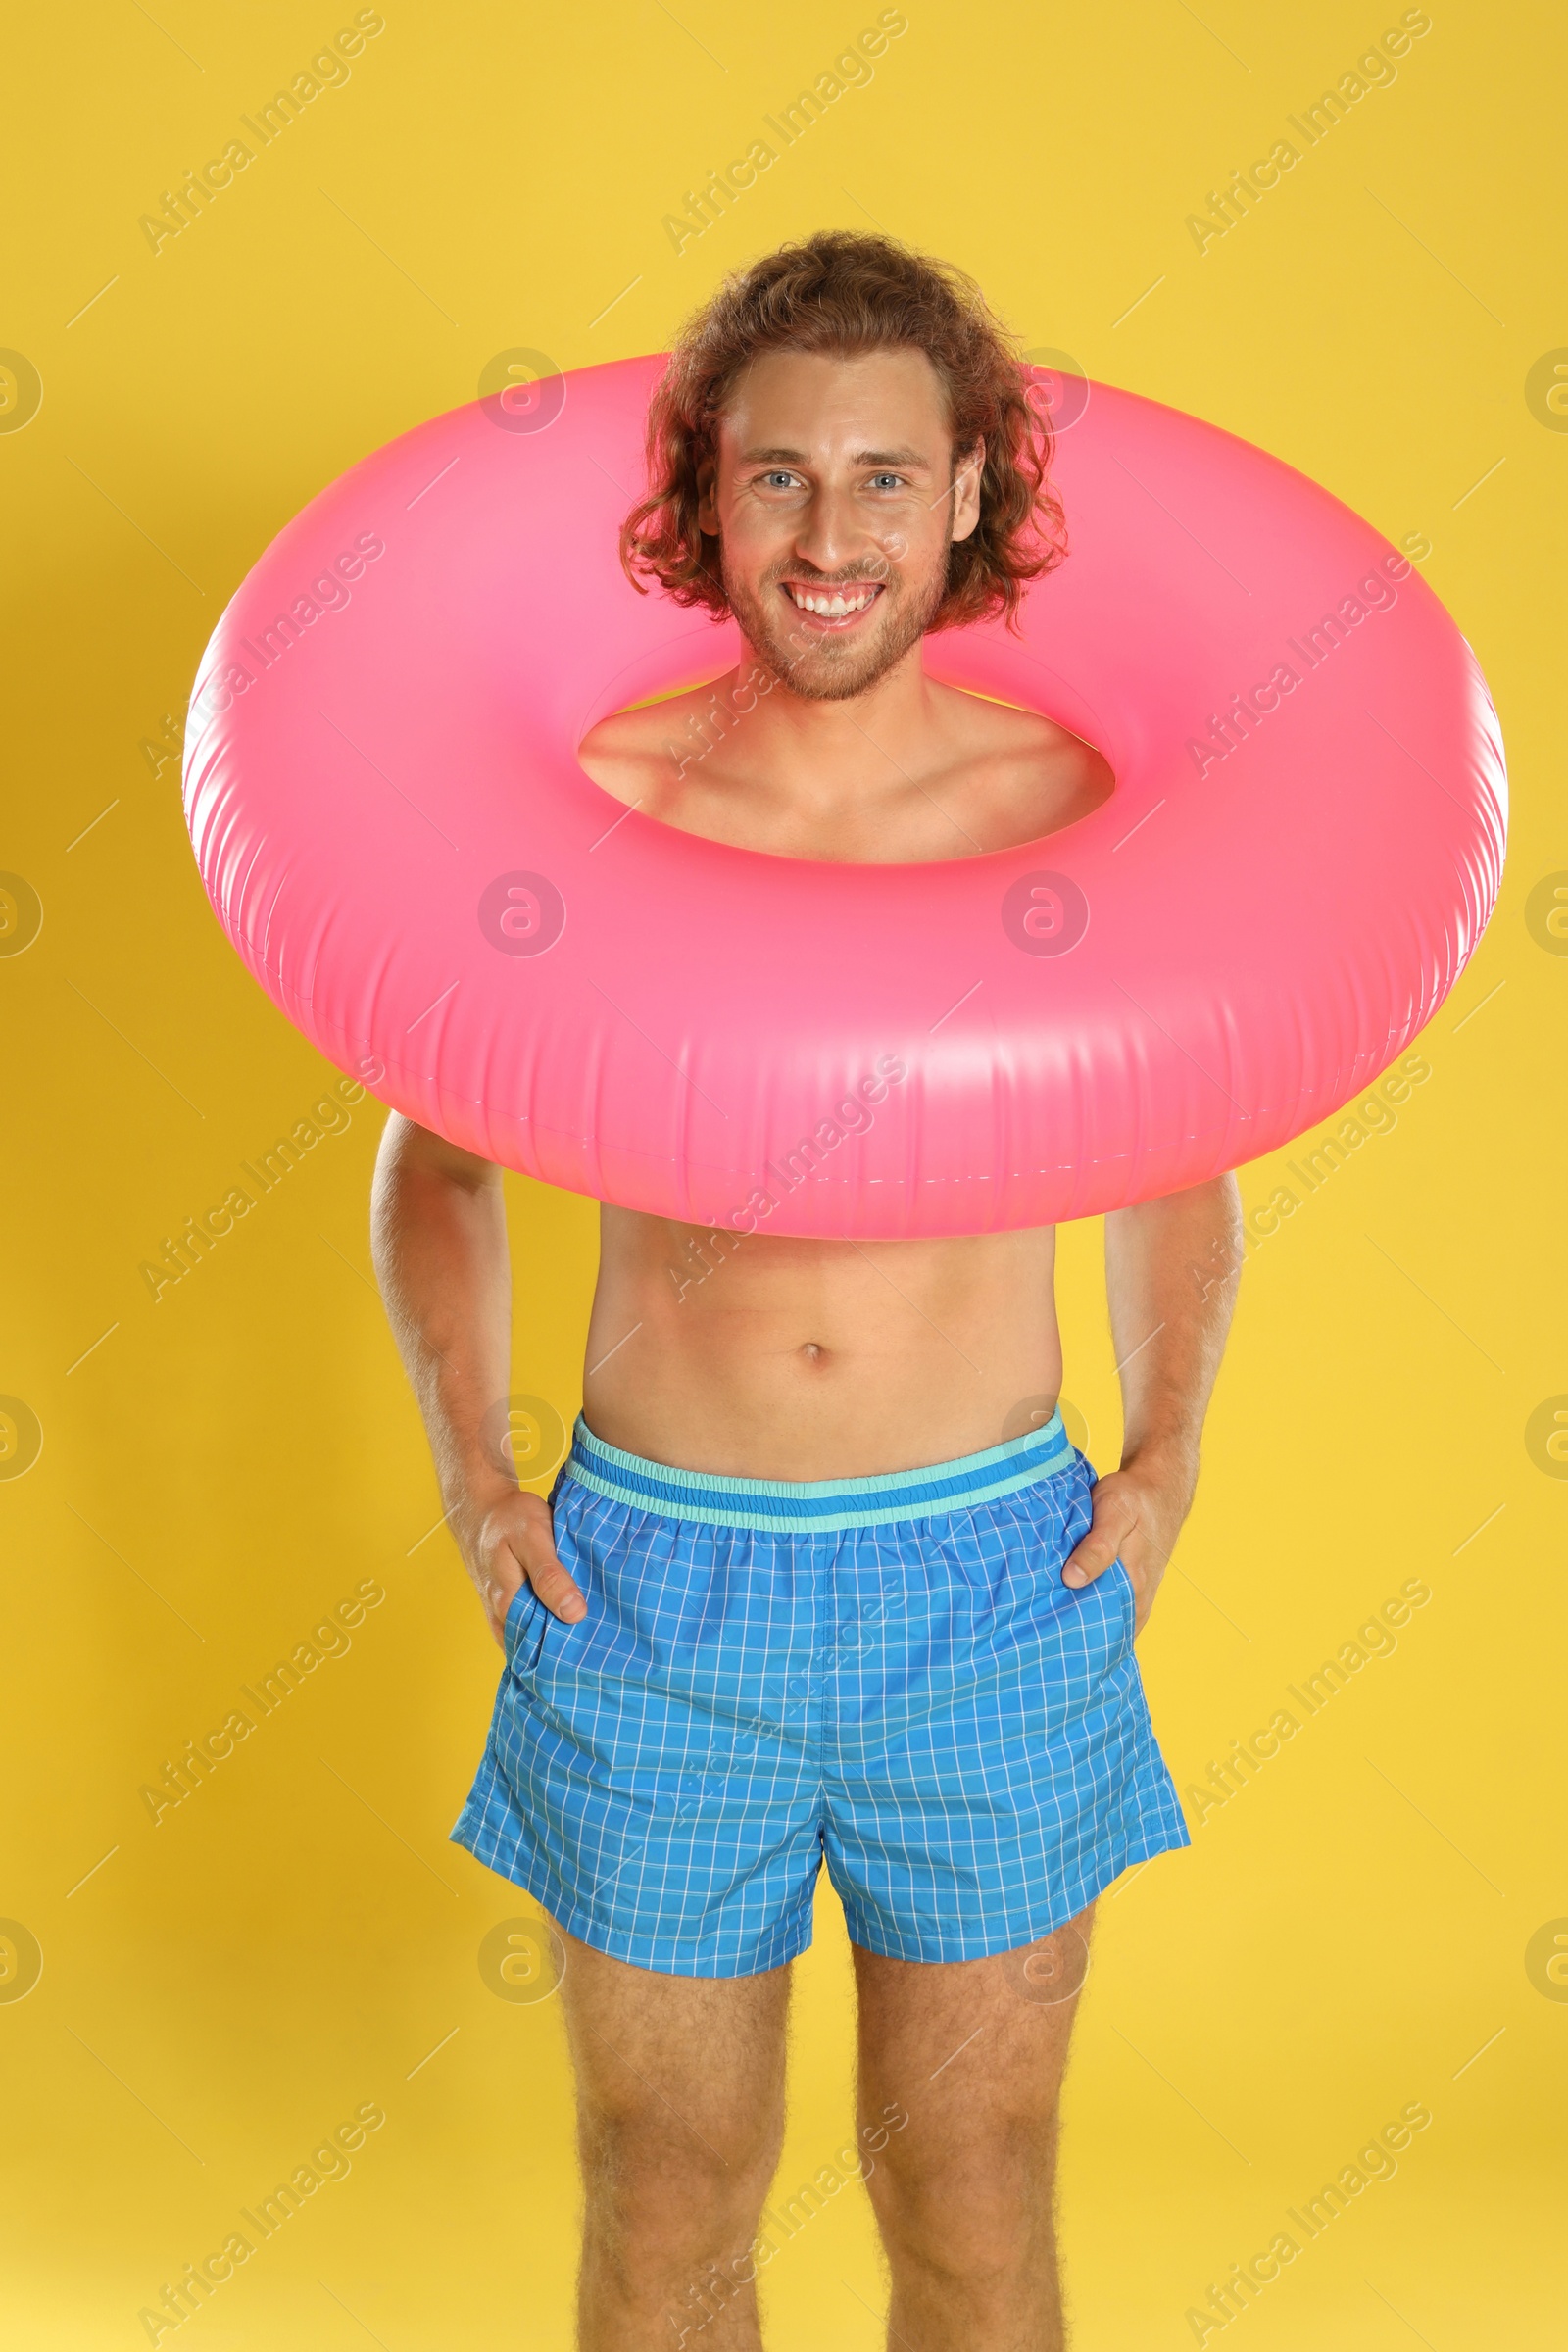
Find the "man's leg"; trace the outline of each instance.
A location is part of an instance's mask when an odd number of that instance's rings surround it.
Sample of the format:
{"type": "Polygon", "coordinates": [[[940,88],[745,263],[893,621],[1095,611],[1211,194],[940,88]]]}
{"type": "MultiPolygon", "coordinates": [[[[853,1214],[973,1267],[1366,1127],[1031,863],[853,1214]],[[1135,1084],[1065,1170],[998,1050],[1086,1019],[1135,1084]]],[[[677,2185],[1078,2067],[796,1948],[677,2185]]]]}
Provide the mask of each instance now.
{"type": "Polygon", "coordinates": [[[561,1988],[577,2087],[579,2151],[586,2200],[579,2294],[579,2352],[750,2352],[760,2344],[750,2248],[782,2144],[789,1967],[736,1979],[660,1975],[601,1954],[558,1929],[567,1957],[561,1988]]]}
{"type": "Polygon", "coordinates": [[[1093,1919],[1093,1904],[1053,1936],[1020,1951],[955,1964],[922,1964],[885,1958],[854,1946],[859,2002],[858,2122],[873,2167],[866,2181],[893,2276],[888,2343],[912,2352],[1059,2352],[1064,2339],[1057,2270],[1054,2203],[1057,2107],[1093,1919]]]}

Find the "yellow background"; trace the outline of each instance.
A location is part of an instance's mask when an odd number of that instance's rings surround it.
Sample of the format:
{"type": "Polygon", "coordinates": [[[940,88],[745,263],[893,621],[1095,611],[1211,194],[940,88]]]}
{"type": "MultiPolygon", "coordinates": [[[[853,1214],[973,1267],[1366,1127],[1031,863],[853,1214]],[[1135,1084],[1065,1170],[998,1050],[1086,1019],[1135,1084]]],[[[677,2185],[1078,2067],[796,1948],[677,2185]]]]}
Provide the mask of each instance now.
{"type": "MultiPolygon", "coordinates": [[[[1031,344],[1233,429],[1321,480],[1394,538],[1431,541],[1422,568],[1477,650],[1501,712],[1517,802],[1502,901],[1475,962],[1421,1042],[1432,1072],[1399,1115],[1253,1253],[1210,1422],[1199,1502],[1141,1651],[1157,1730],[1184,1790],[1412,1576],[1433,1599],[1244,1792],[1105,1901],[1068,2096],[1062,2227],[1080,2344],[1108,2352],[1192,2343],[1186,2312],[1410,2101],[1434,2122],[1224,2335],[1264,2347],[1545,2346],[1562,2321],[1560,2122],[1568,2011],[1526,1947],[1568,1909],[1561,1796],[1564,1483],[1526,1450],[1528,1416],[1564,1390],[1561,1032],[1568,964],[1525,919],[1531,889],[1567,865],[1559,613],[1568,440],[1526,404],[1526,372],[1568,338],[1560,219],[1563,20],[1553,9],[1434,2],[1432,30],[1242,224],[1200,256],[1184,219],[1347,70],[1398,11],[1225,0],[1051,11],[908,0],[908,30],[723,220],[677,256],[660,224],[877,14],[838,0],[762,13],[695,0],[567,10],[388,0],[385,32],[184,234],[152,253],[137,219],[296,73],[352,10],[116,4],[29,19],[7,129],[11,257],[0,337],[39,370],[43,407],[1,442],[10,700],[1,861],[40,895],[43,930],[0,968],[9,1113],[1,1387],[39,1416],[44,1446],[27,1475],[3,1482],[5,1843],[0,1904],[42,1947],[42,1979],[0,2012],[8,2250],[0,2333],[31,2352],[142,2343],[136,2313],[367,2100],[387,2122],[176,2338],[231,2347],[568,2343],[575,2187],[559,2004],[503,2001],[480,1977],[480,1940],[530,1906],[446,1840],[480,1752],[499,1663],[445,1532],[420,1428],[368,1276],[366,1200],[380,1114],[368,1102],[156,1305],[137,1266],[308,1109],[333,1076],[254,988],[213,922],[182,832],[175,760],[148,760],[228,594],[288,516],[366,451],[474,392],[495,353],[528,346],[567,368],[660,347],[724,269],[797,231],[874,222],[966,265],[1031,344]],[[387,1599],[191,1798],[153,1827],[137,1791],[367,1577],[387,1599]]],[[[595,1255],[592,1204],[514,1181],[515,1384],[571,1416],[595,1255]]],[[[881,2290],[864,2191],[848,2188],[767,2271],[773,2345],[876,2347],[881,2290]]],[[[842,1915],[825,1890],[800,1991],[786,2196],[846,2140],[851,2011],[842,1915]]],[[[1094,1225],[1062,1237],[1068,1389],[1102,1469],[1116,1461],[1118,1416],[1094,1225]]]]}

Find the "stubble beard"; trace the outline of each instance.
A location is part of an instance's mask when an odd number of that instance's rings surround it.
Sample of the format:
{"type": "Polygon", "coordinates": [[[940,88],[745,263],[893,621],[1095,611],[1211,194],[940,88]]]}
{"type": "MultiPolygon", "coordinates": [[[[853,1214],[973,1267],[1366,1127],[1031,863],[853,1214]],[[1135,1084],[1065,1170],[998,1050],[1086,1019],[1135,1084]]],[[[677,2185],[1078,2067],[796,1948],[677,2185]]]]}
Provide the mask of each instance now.
{"type": "MultiPolygon", "coordinates": [[[[931,573],[916,582],[893,566],[882,577],[881,612],[874,634],[861,641],[808,640],[792,626],[789,604],[778,596],[778,584],[794,567],[780,566],[762,582],[760,593],[731,575],[720,552],[720,574],[732,612],[754,657],[781,685],[807,701],[841,701],[863,694],[894,667],[928,631],[947,594],[952,526],[931,573]]],[[[834,584],[844,586],[878,575],[866,571],[834,584]]]]}

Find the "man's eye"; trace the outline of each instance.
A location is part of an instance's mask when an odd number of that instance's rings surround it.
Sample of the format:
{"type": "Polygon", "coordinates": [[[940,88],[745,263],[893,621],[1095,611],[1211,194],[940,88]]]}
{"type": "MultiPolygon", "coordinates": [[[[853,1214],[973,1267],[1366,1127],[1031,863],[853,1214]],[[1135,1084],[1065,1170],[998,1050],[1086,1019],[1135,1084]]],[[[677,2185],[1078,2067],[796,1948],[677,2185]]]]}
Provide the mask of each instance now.
{"type": "Polygon", "coordinates": [[[790,472],[783,470],[775,470],[762,477],[767,485],[788,488],[793,482],[795,477],[790,472]]]}
{"type": "Polygon", "coordinates": [[[903,478],[895,473],[881,473],[871,478],[874,487],[897,488],[901,486],[903,478]]]}

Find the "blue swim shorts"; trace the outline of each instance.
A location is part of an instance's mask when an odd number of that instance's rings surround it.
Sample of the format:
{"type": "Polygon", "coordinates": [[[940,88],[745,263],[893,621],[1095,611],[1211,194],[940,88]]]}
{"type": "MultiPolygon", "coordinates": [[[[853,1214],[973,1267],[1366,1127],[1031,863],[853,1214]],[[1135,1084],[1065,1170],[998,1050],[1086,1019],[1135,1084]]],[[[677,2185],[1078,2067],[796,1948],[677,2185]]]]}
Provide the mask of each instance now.
{"type": "Polygon", "coordinates": [[[919,1962],[954,1962],[1027,1945],[1072,1917],[1133,1863],[1191,1842],[1171,1779],[1155,1742],[1133,1646],[1135,1592],[1119,1560],[1084,1589],[1064,1587],[1060,1567],[1091,1522],[1092,1468],[1055,1418],[1023,1438],[932,1468],[811,1484],[729,1478],[670,1469],[604,1444],[580,1420],[552,1493],[556,1548],[587,1598],[586,1618],[564,1625],[523,1583],[504,1622],[505,1663],[482,1765],[451,1837],[590,1946],[651,1971],[696,1977],[744,1976],[783,1965],[810,1944],[814,1886],[824,1859],[854,1941],[872,1952],[919,1962]]]}

